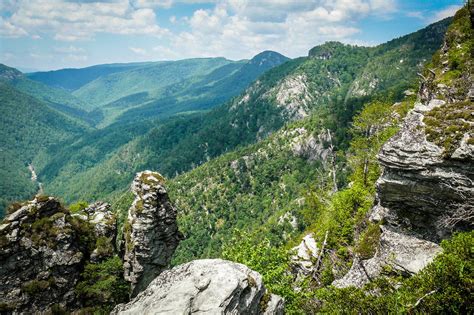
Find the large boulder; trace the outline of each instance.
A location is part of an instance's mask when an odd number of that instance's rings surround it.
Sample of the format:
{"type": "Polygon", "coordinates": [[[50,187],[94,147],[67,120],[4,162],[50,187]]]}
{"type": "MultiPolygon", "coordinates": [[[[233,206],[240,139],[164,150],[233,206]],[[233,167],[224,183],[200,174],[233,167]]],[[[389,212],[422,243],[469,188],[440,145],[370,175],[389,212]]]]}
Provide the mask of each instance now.
{"type": "Polygon", "coordinates": [[[135,198],[129,211],[127,221],[124,226],[125,245],[124,266],[124,278],[131,283],[131,297],[135,296],[146,288],[150,282],[158,276],[169,264],[175,250],[183,236],[178,230],[176,219],[177,211],[170,201],[164,185],[164,179],[158,172],[145,171],[137,174],[131,186],[135,198]]]}
{"type": "Polygon", "coordinates": [[[129,303],[118,305],[111,314],[248,314],[283,314],[283,301],[280,297],[268,294],[265,288],[260,274],[243,265],[219,259],[205,259],[193,261],[163,272],[154,280],[150,283],[147,289],[141,293],[129,303]]]}

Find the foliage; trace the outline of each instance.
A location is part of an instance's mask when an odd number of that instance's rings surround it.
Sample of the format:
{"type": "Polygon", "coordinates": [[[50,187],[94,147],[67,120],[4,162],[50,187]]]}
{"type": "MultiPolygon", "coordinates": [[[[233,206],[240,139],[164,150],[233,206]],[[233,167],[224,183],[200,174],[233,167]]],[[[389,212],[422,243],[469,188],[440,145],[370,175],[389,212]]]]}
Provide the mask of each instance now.
{"type": "MultiPolygon", "coordinates": [[[[220,155],[263,139],[294,119],[285,112],[284,106],[276,106],[276,94],[281,84],[287,79],[303,74],[306,78],[309,92],[313,98],[307,105],[310,112],[315,112],[324,108],[335,115],[327,125],[342,150],[347,147],[351,137],[346,132],[347,126],[366,101],[379,94],[393,93],[395,99],[399,99],[404,89],[411,86],[416,77],[416,67],[410,67],[421,63],[431,55],[441,42],[443,33],[448,23],[444,21],[375,48],[367,48],[342,45],[334,45],[334,57],[326,60],[308,57],[291,60],[266,72],[240,96],[207,112],[175,116],[164,121],[154,122],[154,128],[135,132],[136,123],[128,126],[122,137],[120,129],[124,124],[118,122],[114,127],[117,131],[107,130],[93,138],[88,136],[71,147],[63,145],[59,152],[52,150],[52,157],[44,156],[45,167],[40,168],[40,177],[45,178],[45,189],[49,192],[63,196],[69,203],[78,199],[89,201],[96,199],[113,199],[118,191],[123,191],[129,184],[135,172],[145,169],[155,169],[169,178],[190,170],[220,155]],[[366,76],[371,73],[384,78],[375,88],[362,93],[356,93],[355,85],[368,85],[373,78],[366,76]],[[369,64],[375,67],[368,70],[369,64]],[[400,65],[400,59],[406,60],[400,65]]],[[[165,111],[175,106],[173,102],[153,103],[147,105],[152,110],[159,110],[165,106],[165,111]]],[[[143,123],[153,114],[144,108],[143,123]]],[[[131,117],[132,111],[123,116],[131,117]]]]}
{"type": "Polygon", "coordinates": [[[55,285],[55,281],[53,277],[48,278],[50,279],[44,280],[32,280],[25,283],[22,287],[22,291],[30,295],[35,295],[43,292],[47,290],[52,286],[55,285]]]}
{"type": "Polygon", "coordinates": [[[88,207],[88,203],[84,201],[79,201],[77,202],[72,204],[68,206],[69,210],[73,213],[77,213],[80,212],[88,207]]]}
{"type": "Polygon", "coordinates": [[[376,163],[376,155],[382,145],[395,133],[397,129],[394,125],[395,120],[392,115],[392,109],[390,103],[379,101],[375,101],[367,104],[359,115],[355,116],[352,129],[353,137],[350,148],[351,157],[349,159],[353,172],[352,176],[353,180],[362,179],[362,183],[367,186],[369,183],[373,183],[379,176],[379,171],[378,166],[372,167],[376,163]]]}
{"type": "Polygon", "coordinates": [[[281,295],[285,300],[285,309],[287,314],[295,314],[299,313],[299,305],[303,299],[303,294],[296,292],[293,287],[293,276],[288,272],[290,260],[288,252],[284,249],[273,247],[268,239],[261,239],[253,235],[236,230],[233,237],[224,247],[222,257],[225,259],[241,263],[258,272],[262,275],[263,281],[266,287],[271,293],[281,295]]]}
{"type": "Polygon", "coordinates": [[[379,224],[375,224],[371,223],[366,229],[360,237],[356,246],[355,251],[361,259],[367,259],[371,258],[375,255],[376,251],[380,238],[381,232],[379,224]]]}
{"type": "Polygon", "coordinates": [[[123,279],[123,268],[122,263],[119,257],[115,256],[100,263],[88,263],[81,275],[81,279],[76,286],[75,291],[85,306],[89,306],[94,308],[94,311],[99,311],[99,313],[108,313],[117,304],[125,302],[128,298],[129,286],[127,282],[123,279]]]}
{"type": "Polygon", "coordinates": [[[361,313],[436,314],[468,314],[474,311],[472,304],[472,279],[474,279],[474,254],[472,246],[474,239],[474,231],[463,233],[455,234],[450,240],[442,241],[443,252],[436,257],[433,262],[416,275],[407,279],[397,279],[395,283],[392,279],[381,278],[368,284],[362,289],[351,287],[343,289],[339,289],[332,287],[322,289],[317,292],[317,297],[323,301],[322,313],[346,313],[348,309],[356,313],[361,313]]]}
{"type": "Polygon", "coordinates": [[[16,200],[24,200],[35,194],[38,189],[37,183],[33,182],[27,166],[38,152],[56,142],[72,138],[84,132],[85,128],[77,121],[49,108],[47,104],[19,91],[6,82],[0,81],[0,102],[2,106],[2,115],[0,115],[0,145],[1,149],[0,160],[0,215],[4,210],[7,204],[16,200]]]}

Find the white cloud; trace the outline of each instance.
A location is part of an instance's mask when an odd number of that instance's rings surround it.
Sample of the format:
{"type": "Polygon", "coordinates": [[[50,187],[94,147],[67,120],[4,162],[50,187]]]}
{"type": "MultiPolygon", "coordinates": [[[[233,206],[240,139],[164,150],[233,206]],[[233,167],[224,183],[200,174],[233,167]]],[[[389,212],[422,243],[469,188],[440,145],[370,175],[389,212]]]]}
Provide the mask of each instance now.
{"type": "MultiPolygon", "coordinates": [[[[53,38],[58,41],[70,42],[94,39],[97,34],[149,35],[148,42],[140,41],[138,45],[127,41],[123,46],[126,55],[138,60],[147,58],[162,59],[178,59],[190,57],[223,56],[234,59],[248,58],[264,50],[275,50],[291,57],[303,55],[312,47],[328,40],[337,40],[349,43],[355,43],[354,35],[360,32],[358,21],[368,16],[384,18],[397,11],[396,0],[109,0],[100,2],[72,0],[3,0],[8,2],[8,18],[0,19],[0,36],[29,36],[33,38],[40,36],[46,39],[53,38]],[[162,10],[168,10],[178,3],[214,3],[213,9],[198,9],[187,17],[173,15],[169,18],[171,30],[158,26],[157,17],[162,10]]],[[[70,45],[59,46],[51,52],[57,57],[75,59],[84,63],[87,53],[77,48],[81,43],[70,45]]]]}
{"type": "Polygon", "coordinates": [[[74,45],[69,45],[71,46],[67,46],[55,47],[54,50],[55,52],[63,54],[80,53],[82,53],[86,51],[82,48],[73,46],[74,45]]]}
{"type": "Polygon", "coordinates": [[[136,54],[145,56],[148,55],[147,51],[145,49],[141,48],[133,47],[129,47],[130,50],[136,54]]]}
{"type": "Polygon", "coordinates": [[[4,21],[5,26],[1,28],[17,36],[23,36],[29,33],[36,35],[43,32],[52,32],[54,39],[62,41],[73,41],[93,38],[96,33],[124,34],[143,34],[157,36],[161,36],[168,33],[168,30],[162,28],[157,25],[155,12],[151,9],[142,7],[134,8],[127,1],[113,2],[74,3],[61,0],[20,0],[8,21],[4,21]]]}
{"type": "Polygon", "coordinates": [[[23,28],[16,26],[10,22],[0,17],[0,36],[3,37],[10,37],[12,38],[24,36],[28,35],[28,34],[23,28]]]}
{"type": "Polygon", "coordinates": [[[430,23],[436,22],[443,19],[454,15],[462,6],[460,5],[451,5],[439,11],[435,12],[429,20],[430,23]]]}
{"type": "Polygon", "coordinates": [[[224,56],[236,59],[250,56],[267,49],[275,50],[292,57],[304,54],[313,46],[328,40],[338,40],[346,42],[355,42],[351,37],[361,31],[357,26],[357,21],[370,15],[378,16],[383,18],[397,10],[395,0],[309,0],[305,1],[285,0],[223,0],[218,2],[212,10],[197,9],[186,21],[191,29],[174,35],[169,46],[159,45],[155,49],[159,58],[173,59],[177,57],[216,56],[224,56]]]}
{"type": "Polygon", "coordinates": [[[129,2],[131,2],[132,6],[140,8],[154,8],[158,7],[165,8],[170,8],[173,4],[174,0],[133,0],[129,2]]]}
{"type": "Polygon", "coordinates": [[[409,11],[408,13],[407,11],[405,15],[409,17],[421,19],[424,19],[424,13],[421,11],[409,11]]]}

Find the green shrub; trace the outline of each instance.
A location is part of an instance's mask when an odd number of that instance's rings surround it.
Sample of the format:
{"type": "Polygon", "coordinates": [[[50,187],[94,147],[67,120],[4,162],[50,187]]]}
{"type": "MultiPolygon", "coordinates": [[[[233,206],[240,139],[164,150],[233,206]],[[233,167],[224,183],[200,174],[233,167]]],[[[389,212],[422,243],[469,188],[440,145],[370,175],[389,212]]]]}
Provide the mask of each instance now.
{"type": "Polygon", "coordinates": [[[43,292],[48,289],[55,284],[55,281],[53,277],[51,277],[47,280],[32,280],[22,285],[22,291],[30,295],[35,295],[39,293],[43,292]]]}
{"type": "Polygon", "coordinates": [[[70,205],[69,208],[70,212],[73,213],[78,213],[82,211],[83,210],[88,207],[88,203],[84,201],[79,201],[75,203],[70,205]]]}
{"type": "Polygon", "coordinates": [[[380,226],[377,224],[370,224],[367,228],[361,235],[357,244],[354,251],[358,254],[361,259],[367,259],[371,258],[375,255],[380,237],[381,233],[380,226]]]}
{"type": "Polygon", "coordinates": [[[95,308],[96,306],[109,311],[117,304],[127,301],[129,292],[129,285],[123,278],[123,267],[122,262],[119,257],[115,256],[97,264],[91,263],[87,264],[81,276],[81,280],[76,286],[75,290],[79,298],[83,303],[83,305],[95,308]]]}
{"type": "Polygon", "coordinates": [[[454,235],[450,240],[443,241],[441,245],[444,251],[436,257],[434,261],[413,277],[405,279],[399,277],[395,278],[383,277],[376,279],[361,289],[353,287],[341,289],[331,287],[318,290],[317,295],[323,303],[321,313],[348,313],[371,314],[473,314],[474,310],[472,299],[474,272],[474,231],[454,235]]]}

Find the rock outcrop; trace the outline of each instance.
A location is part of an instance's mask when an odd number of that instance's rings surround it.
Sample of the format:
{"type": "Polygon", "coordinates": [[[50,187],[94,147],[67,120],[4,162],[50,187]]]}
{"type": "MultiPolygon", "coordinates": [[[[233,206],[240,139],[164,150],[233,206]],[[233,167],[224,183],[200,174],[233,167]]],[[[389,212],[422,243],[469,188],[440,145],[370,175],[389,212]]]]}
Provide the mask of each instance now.
{"type": "Polygon", "coordinates": [[[177,212],[168,197],[167,191],[163,185],[164,179],[159,173],[148,171],[137,173],[131,187],[135,199],[129,211],[127,221],[124,226],[125,247],[124,264],[124,278],[131,283],[131,297],[135,296],[146,288],[150,282],[158,276],[169,264],[175,250],[183,236],[178,230],[176,219],[177,212]]]}
{"type": "Polygon", "coordinates": [[[472,144],[465,144],[464,154],[457,153],[458,159],[446,158],[443,148],[427,140],[423,118],[425,113],[437,107],[447,106],[444,101],[433,99],[428,105],[417,104],[412,112],[408,114],[399,133],[390,139],[383,147],[379,154],[379,160],[383,168],[383,174],[377,182],[378,199],[380,206],[390,209],[384,218],[388,224],[408,233],[415,234],[422,238],[437,242],[449,235],[453,228],[462,229],[468,229],[472,222],[459,222],[456,227],[444,223],[460,209],[470,208],[474,210],[474,159],[472,144]]]}
{"type": "Polygon", "coordinates": [[[381,275],[387,269],[406,275],[413,275],[434,259],[440,248],[437,244],[443,239],[449,237],[453,231],[472,229],[474,222],[474,147],[466,139],[470,138],[469,132],[463,135],[463,139],[451,154],[446,154],[446,149],[427,139],[427,127],[424,119],[427,114],[436,109],[442,109],[452,105],[437,99],[432,99],[426,104],[418,103],[405,119],[399,132],[383,146],[378,156],[383,172],[376,184],[377,190],[377,204],[372,210],[369,220],[382,224],[382,232],[376,256],[366,261],[356,258],[350,271],[341,279],[335,281],[334,285],[339,287],[360,286],[381,275]]]}
{"type": "Polygon", "coordinates": [[[377,192],[376,205],[370,214],[369,220],[381,224],[382,232],[375,256],[367,261],[356,258],[350,271],[342,278],[332,283],[338,287],[361,286],[387,271],[394,271],[398,274],[411,275],[419,271],[430,262],[440,251],[439,242],[458,230],[471,230],[474,226],[474,117],[473,112],[474,108],[469,91],[473,81],[472,64],[472,56],[461,51],[469,51],[472,28],[469,35],[464,25],[470,14],[462,8],[456,15],[446,35],[443,46],[431,63],[435,68],[425,70],[418,94],[418,101],[405,118],[399,132],[384,144],[378,156],[383,172],[376,184],[377,192]],[[453,60],[454,55],[460,56],[461,60],[453,60]]]}
{"type": "Polygon", "coordinates": [[[203,260],[196,260],[186,264],[180,265],[170,270],[165,271],[149,284],[148,288],[127,304],[120,304],[113,310],[112,314],[220,314],[283,314],[283,301],[280,297],[268,294],[263,284],[261,275],[243,265],[219,259],[205,259],[203,260]]]}
{"type": "Polygon", "coordinates": [[[385,273],[395,273],[410,276],[418,272],[426,266],[441,250],[440,246],[434,243],[392,231],[387,228],[382,227],[382,231],[379,248],[373,258],[366,260],[355,259],[350,271],[341,279],[334,281],[333,285],[337,287],[345,287],[352,286],[361,287],[367,283],[385,273]]]}
{"type": "Polygon", "coordinates": [[[43,312],[50,309],[55,305],[74,310],[77,306],[75,298],[74,287],[78,280],[87,254],[87,245],[80,241],[82,231],[80,219],[74,218],[61,205],[58,200],[51,197],[37,197],[33,200],[17,206],[18,209],[7,216],[0,226],[0,312],[26,312],[30,313],[43,312]]]}
{"type": "Polygon", "coordinates": [[[318,256],[319,252],[317,245],[312,233],[305,236],[299,245],[292,249],[295,253],[291,259],[293,268],[293,272],[298,275],[305,276],[309,275],[312,271],[316,260],[318,256]]]}

